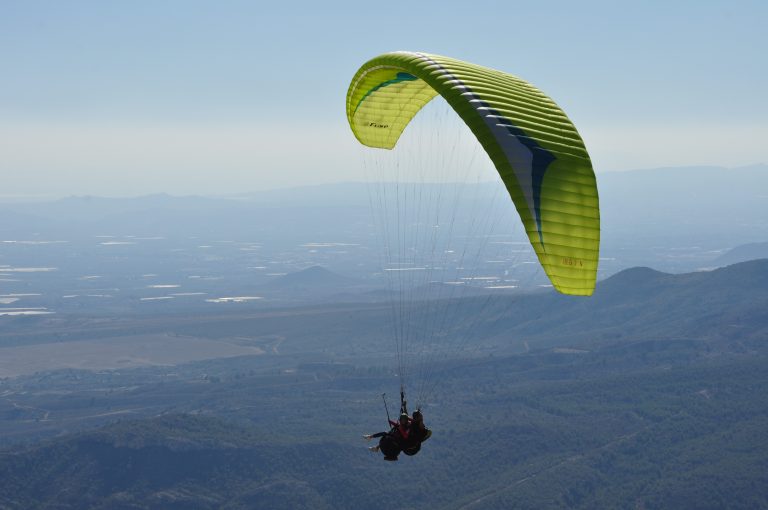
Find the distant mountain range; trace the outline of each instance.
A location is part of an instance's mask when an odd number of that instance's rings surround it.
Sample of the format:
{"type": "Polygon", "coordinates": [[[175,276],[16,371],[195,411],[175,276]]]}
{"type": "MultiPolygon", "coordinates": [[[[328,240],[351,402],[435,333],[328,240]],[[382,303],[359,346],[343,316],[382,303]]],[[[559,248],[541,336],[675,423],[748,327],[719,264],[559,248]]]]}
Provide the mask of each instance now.
{"type": "Polygon", "coordinates": [[[759,243],[751,243],[735,247],[714,260],[713,264],[720,267],[756,259],[768,259],[768,242],[761,242],[759,243]]]}
{"type": "MultiPolygon", "coordinates": [[[[50,202],[0,203],[0,236],[13,239],[34,234],[47,237],[88,236],[103,234],[176,237],[215,236],[220,239],[263,241],[283,246],[293,246],[310,241],[327,239],[358,242],[370,235],[369,186],[363,183],[340,183],[251,193],[229,197],[174,197],[161,194],[135,198],[72,197],[50,202]]],[[[603,267],[611,274],[620,269],[640,265],[650,265],[677,272],[705,267],[725,251],[741,244],[768,239],[768,165],[755,165],[741,168],[701,167],[665,168],[598,174],[598,184],[601,203],[603,267]]],[[[492,196],[495,186],[487,183],[463,186],[474,191],[461,196],[492,196]]],[[[454,185],[423,184],[432,187],[454,185]]]]}
{"type": "MultiPolygon", "coordinates": [[[[462,316],[482,315],[485,319],[468,321],[469,327],[477,331],[462,333],[496,338],[498,345],[522,351],[526,345],[532,348],[567,347],[595,349],[641,342],[670,341],[690,341],[706,343],[719,350],[745,350],[761,348],[768,333],[768,260],[763,259],[733,265],[715,270],[673,275],[646,268],[634,268],[623,271],[599,283],[594,295],[589,298],[565,296],[552,292],[535,295],[494,299],[484,308],[479,308],[484,301],[475,299],[476,310],[469,304],[462,305],[465,312],[462,316]]],[[[465,321],[460,319],[456,321],[456,330],[461,333],[465,321]]]]}

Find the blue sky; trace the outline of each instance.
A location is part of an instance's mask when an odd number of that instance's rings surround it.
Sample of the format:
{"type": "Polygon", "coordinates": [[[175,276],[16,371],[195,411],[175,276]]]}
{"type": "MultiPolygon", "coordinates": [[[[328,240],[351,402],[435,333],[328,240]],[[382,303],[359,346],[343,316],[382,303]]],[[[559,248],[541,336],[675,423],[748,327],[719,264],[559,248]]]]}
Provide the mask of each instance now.
{"type": "Polygon", "coordinates": [[[588,2],[357,2],[33,1],[0,1],[0,168],[4,183],[1,195],[133,195],[147,193],[223,193],[324,182],[358,180],[359,148],[345,124],[344,99],[348,82],[361,63],[380,53],[405,49],[443,54],[500,69],[529,80],[556,100],[571,117],[584,137],[598,172],[676,165],[708,164],[730,166],[768,162],[768,68],[767,1],[588,2]]]}

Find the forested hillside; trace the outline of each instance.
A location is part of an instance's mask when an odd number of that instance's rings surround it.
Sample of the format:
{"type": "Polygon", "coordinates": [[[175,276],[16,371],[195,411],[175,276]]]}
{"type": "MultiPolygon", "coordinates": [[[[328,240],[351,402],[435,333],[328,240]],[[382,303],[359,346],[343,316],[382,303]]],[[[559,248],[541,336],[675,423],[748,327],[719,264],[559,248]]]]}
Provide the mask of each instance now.
{"type": "MultiPolygon", "coordinates": [[[[359,364],[348,354],[344,363],[301,363],[290,368],[245,369],[262,365],[248,357],[199,366],[205,377],[155,377],[150,370],[141,384],[126,371],[102,376],[89,391],[86,376],[75,372],[61,379],[63,388],[83,388],[63,398],[38,390],[12,395],[18,409],[58,406],[49,416],[5,410],[6,427],[72,427],[79,408],[96,415],[113,413],[112,425],[9,448],[0,453],[0,508],[296,508],[436,508],[768,508],[768,389],[766,315],[768,261],[757,261],[708,272],[672,276],[647,269],[628,270],[603,283],[592,300],[574,301],[546,294],[493,302],[481,330],[492,333],[491,345],[503,340],[527,342],[528,352],[474,351],[472,358],[445,360],[435,368],[440,387],[424,412],[434,434],[419,454],[390,464],[368,451],[360,435],[385,428],[381,391],[394,391],[392,372],[361,349],[359,364]],[[121,408],[144,418],[121,417],[121,408]],[[94,389],[113,386],[108,396],[94,389]],[[70,422],[54,421],[69,412],[70,422]],[[138,402],[153,404],[142,412],[138,402]]],[[[330,308],[322,321],[326,348],[338,317],[330,308]]],[[[337,330],[371,322],[371,308],[366,315],[343,313],[349,322],[337,330]]],[[[358,336],[337,337],[334,352],[358,336]]],[[[471,298],[464,309],[471,314],[476,298],[471,298]]],[[[254,323],[241,319],[241,328],[254,323]]],[[[295,327],[296,317],[285,319],[295,327]]]]}

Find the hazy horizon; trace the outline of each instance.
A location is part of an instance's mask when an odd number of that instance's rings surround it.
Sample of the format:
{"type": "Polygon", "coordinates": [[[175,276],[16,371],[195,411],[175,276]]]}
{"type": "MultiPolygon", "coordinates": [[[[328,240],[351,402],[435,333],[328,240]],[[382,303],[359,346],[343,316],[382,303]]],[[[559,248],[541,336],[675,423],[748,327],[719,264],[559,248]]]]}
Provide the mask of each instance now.
{"type": "MultiPolygon", "coordinates": [[[[216,199],[231,199],[236,200],[248,195],[275,192],[285,192],[305,189],[330,188],[337,186],[367,186],[371,184],[363,179],[356,180],[350,179],[337,181],[300,184],[292,184],[267,188],[256,188],[225,192],[218,192],[204,191],[192,193],[175,192],[161,189],[139,193],[129,194],[118,194],[64,193],[36,194],[14,194],[0,193],[0,204],[6,203],[43,202],[68,198],[138,199],[155,196],[168,196],[174,198],[183,198],[194,197],[216,199]]],[[[599,181],[600,177],[622,174],[630,174],[663,171],[712,170],[739,171],[764,168],[768,172],[768,164],[760,162],[750,164],[735,166],[703,165],[699,166],[693,165],[667,166],[648,168],[636,168],[632,169],[597,172],[599,181]]],[[[435,181],[431,183],[450,185],[456,183],[451,181],[435,181]]],[[[498,184],[491,179],[480,183],[489,185],[498,184]]]]}
{"type": "Polygon", "coordinates": [[[9,5],[0,21],[0,52],[6,65],[0,89],[0,164],[4,196],[77,195],[134,196],[162,192],[173,194],[224,194],[357,180],[362,149],[350,132],[343,111],[348,82],[361,64],[383,52],[407,49],[447,55],[495,68],[525,78],[553,98],[571,117],[585,141],[597,173],[672,166],[741,166],[768,162],[768,102],[762,101],[768,82],[761,50],[768,46],[764,25],[768,12],[765,2],[652,2],[624,7],[605,2],[524,4],[476,3],[477,12],[492,13],[495,20],[508,20],[512,35],[499,44],[499,36],[482,22],[469,22],[464,12],[433,2],[422,3],[421,15],[404,2],[389,3],[387,10],[342,4],[258,5],[240,1],[190,6],[183,2],[113,4],[85,1],[64,4],[47,1],[9,5]]]}

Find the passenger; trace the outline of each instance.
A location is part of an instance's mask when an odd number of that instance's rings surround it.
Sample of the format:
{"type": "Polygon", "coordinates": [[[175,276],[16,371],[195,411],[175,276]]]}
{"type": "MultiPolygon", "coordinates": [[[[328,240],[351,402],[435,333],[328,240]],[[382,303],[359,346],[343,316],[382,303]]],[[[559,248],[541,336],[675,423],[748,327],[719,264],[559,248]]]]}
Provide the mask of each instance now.
{"type": "Polygon", "coordinates": [[[420,410],[415,410],[413,414],[409,431],[409,438],[403,443],[402,450],[404,454],[411,456],[416,454],[420,451],[421,443],[425,441],[431,437],[432,431],[424,426],[423,416],[420,410]]]}
{"type": "Polygon", "coordinates": [[[364,435],[363,437],[368,440],[376,438],[380,438],[379,444],[368,449],[374,453],[381,451],[384,455],[384,459],[388,461],[397,461],[400,453],[409,440],[410,432],[411,420],[407,414],[403,412],[397,422],[389,420],[392,429],[388,432],[381,432],[373,434],[364,435]]]}

